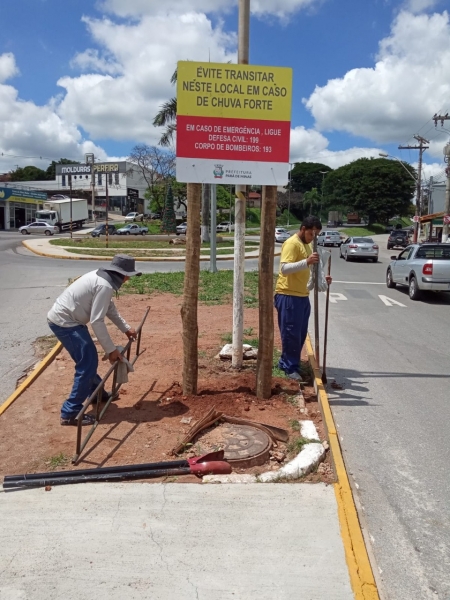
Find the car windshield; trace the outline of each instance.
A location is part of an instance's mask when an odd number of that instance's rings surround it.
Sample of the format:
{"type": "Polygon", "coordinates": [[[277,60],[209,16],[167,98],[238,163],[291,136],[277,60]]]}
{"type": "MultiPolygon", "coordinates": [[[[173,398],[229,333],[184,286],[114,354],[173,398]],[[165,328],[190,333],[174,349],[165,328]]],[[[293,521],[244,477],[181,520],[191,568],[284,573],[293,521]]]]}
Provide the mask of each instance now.
{"type": "Polygon", "coordinates": [[[326,230],[325,235],[340,235],[338,231],[327,231],[326,230]]]}
{"type": "Polygon", "coordinates": [[[426,259],[443,260],[450,260],[450,247],[438,245],[434,246],[424,246],[420,247],[416,254],[416,258],[426,259]]]}
{"type": "Polygon", "coordinates": [[[366,238],[362,237],[360,238],[353,238],[353,242],[355,243],[362,244],[366,243],[371,244],[375,243],[374,242],[372,238],[366,238]]]}
{"type": "Polygon", "coordinates": [[[406,232],[402,230],[394,230],[391,234],[391,236],[397,236],[395,235],[405,236],[406,234],[406,232]]]}

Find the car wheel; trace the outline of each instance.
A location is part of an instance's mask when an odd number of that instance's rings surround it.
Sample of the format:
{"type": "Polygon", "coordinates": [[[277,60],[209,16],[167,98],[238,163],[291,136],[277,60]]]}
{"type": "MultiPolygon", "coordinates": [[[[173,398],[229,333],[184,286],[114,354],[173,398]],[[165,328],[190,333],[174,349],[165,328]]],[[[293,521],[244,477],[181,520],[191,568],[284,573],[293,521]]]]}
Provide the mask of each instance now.
{"type": "Polygon", "coordinates": [[[130,235],[130,234],[129,230],[127,233],[126,231],[126,235],[130,235]]]}
{"type": "Polygon", "coordinates": [[[392,246],[388,244],[387,247],[388,251],[389,250],[393,247],[392,246]]]}
{"type": "Polygon", "coordinates": [[[142,236],[145,236],[147,232],[146,231],[142,231],[142,236]]]}
{"type": "Polygon", "coordinates": [[[49,236],[53,234],[48,230],[46,230],[45,233],[46,236],[49,236]]]}
{"type": "Polygon", "coordinates": [[[21,233],[23,235],[27,235],[28,234],[27,230],[22,230],[21,233]]]}
{"type": "Polygon", "coordinates": [[[372,258],[372,262],[377,263],[378,261],[378,257],[374,257],[376,258],[372,258]]]}
{"type": "Polygon", "coordinates": [[[409,286],[409,296],[411,300],[418,300],[420,297],[420,291],[417,284],[416,278],[413,276],[410,277],[409,286]]]}
{"type": "Polygon", "coordinates": [[[392,272],[391,269],[389,269],[387,270],[386,279],[386,284],[388,288],[392,289],[396,287],[396,283],[393,280],[392,272]]]}

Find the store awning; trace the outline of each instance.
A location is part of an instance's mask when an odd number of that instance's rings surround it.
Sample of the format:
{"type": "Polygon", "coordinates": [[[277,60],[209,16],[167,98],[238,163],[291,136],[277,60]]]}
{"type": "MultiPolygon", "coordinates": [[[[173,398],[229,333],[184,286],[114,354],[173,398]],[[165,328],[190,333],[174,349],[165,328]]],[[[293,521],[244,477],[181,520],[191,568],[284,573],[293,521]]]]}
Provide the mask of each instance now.
{"type": "Polygon", "coordinates": [[[438,212],[440,213],[436,213],[422,216],[421,218],[420,216],[420,223],[426,223],[432,221],[436,219],[442,219],[445,213],[446,212],[438,212]]]}

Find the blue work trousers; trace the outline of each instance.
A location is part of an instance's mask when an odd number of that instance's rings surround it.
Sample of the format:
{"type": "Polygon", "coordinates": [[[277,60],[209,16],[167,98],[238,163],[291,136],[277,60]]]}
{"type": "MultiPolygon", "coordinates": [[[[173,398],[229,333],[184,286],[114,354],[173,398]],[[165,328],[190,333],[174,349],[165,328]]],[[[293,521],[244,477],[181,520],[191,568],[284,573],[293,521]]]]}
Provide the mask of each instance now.
{"type": "Polygon", "coordinates": [[[76,417],[82,407],[83,402],[90,396],[102,379],[97,373],[98,363],[98,355],[96,347],[89,333],[88,328],[84,325],[80,325],[72,327],[61,327],[49,322],[49,327],[57,338],[68,352],[75,363],[75,371],[73,387],[69,396],[62,406],[61,413],[61,418],[66,419],[76,417]]]}
{"type": "Polygon", "coordinates": [[[276,294],[274,298],[274,305],[278,313],[278,322],[282,344],[282,353],[278,365],[287,375],[296,372],[300,373],[300,358],[302,349],[306,339],[311,308],[309,297],[301,297],[289,295],[276,294]]]}

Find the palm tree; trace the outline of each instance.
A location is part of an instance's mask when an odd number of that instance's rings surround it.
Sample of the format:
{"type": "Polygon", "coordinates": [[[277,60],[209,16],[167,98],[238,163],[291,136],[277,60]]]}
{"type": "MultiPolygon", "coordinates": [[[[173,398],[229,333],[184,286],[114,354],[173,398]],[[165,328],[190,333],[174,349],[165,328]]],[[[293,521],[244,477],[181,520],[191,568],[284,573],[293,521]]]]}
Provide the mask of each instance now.
{"type": "MultiPolygon", "coordinates": [[[[166,128],[161,137],[159,143],[162,146],[168,146],[172,143],[174,134],[176,130],[177,100],[177,97],[173,97],[162,105],[159,111],[153,121],[153,125],[158,127],[165,126],[166,128]]],[[[177,71],[176,69],[171,78],[171,83],[174,85],[177,81],[177,71]]]]}

